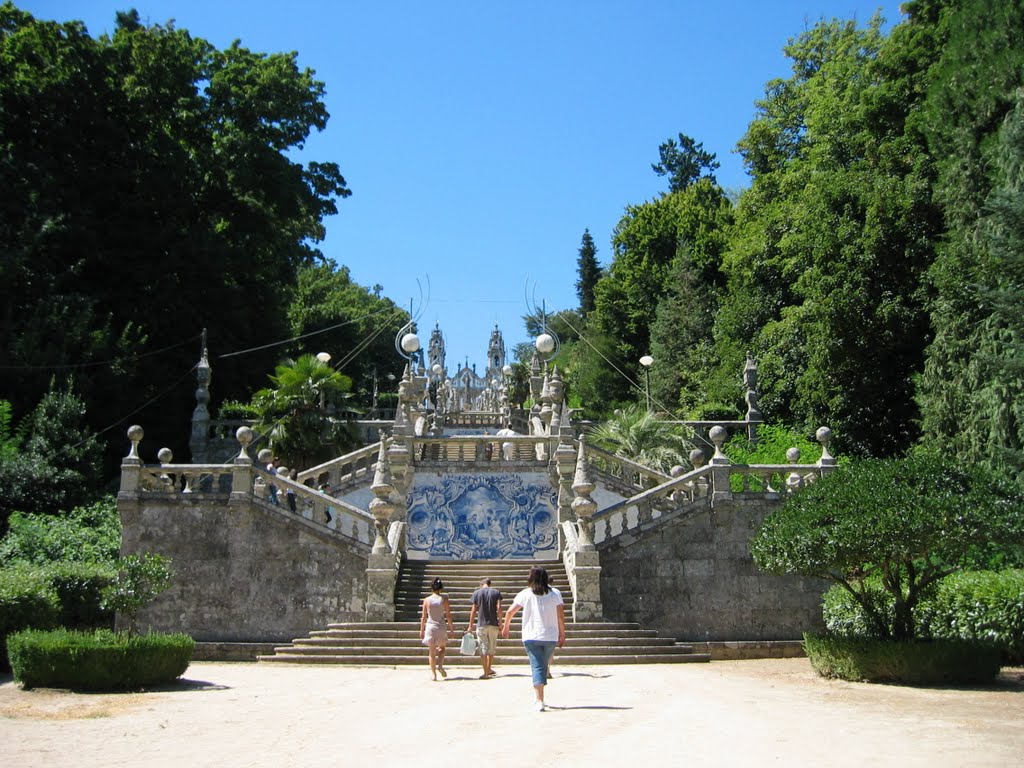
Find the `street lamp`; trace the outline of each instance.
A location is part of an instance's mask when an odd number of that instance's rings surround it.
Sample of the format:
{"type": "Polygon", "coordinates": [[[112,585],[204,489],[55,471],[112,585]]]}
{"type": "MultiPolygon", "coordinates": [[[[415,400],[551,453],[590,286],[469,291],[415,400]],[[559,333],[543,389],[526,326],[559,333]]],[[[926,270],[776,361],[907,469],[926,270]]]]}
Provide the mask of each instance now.
{"type": "Polygon", "coordinates": [[[645,388],[647,409],[650,413],[651,410],[651,400],[649,374],[650,368],[654,361],[653,357],[649,355],[643,355],[638,362],[644,367],[645,377],[645,388]]]}
{"type": "MultiPolygon", "coordinates": [[[[327,351],[322,351],[316,354],[316,358],[321,364],[328,365],[332,357],[327,351]]],[[[322,385],[319,392],[320,405],[320,410],[324,412],[325,406],[325,393],[322,385]]]]}

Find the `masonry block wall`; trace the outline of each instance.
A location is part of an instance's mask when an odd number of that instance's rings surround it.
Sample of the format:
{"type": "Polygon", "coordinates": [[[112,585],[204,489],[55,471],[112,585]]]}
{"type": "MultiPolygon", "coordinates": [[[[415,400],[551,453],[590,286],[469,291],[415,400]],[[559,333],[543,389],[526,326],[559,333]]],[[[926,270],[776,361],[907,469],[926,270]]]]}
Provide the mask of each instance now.
{"type": "Polygon", "coordinates": [[[170,558],[174,585],[139,614],[139,629],[187,633],[199,641],[244,642],[254,641],[275,642],[290,641],[330,622],[364,620],[369,548],[356,546],[338,534],[312,524],[282,507],[272,507],[251,500],[229,501],[226,494],[195,493],[190,496],[176,494],[172,503],[130,498],[117,501],[123,528],[122,554],[156,553],[170,558]]]}
{"type": "Polygon", "coordinates": [[[692,514],[599,544],[601,556],[601,590],[605,620],[638,622],[645,627],[656,628],[663,634],[690,641],[769,640],[799,640],[805,631],[822,631],[821,597],[828,585],[823,581],[792,576],[777,576],[759,571],[749,553],[749,539],[769,512],[782,502],[764,499],[746,499],[708,504],[692,514]]]}

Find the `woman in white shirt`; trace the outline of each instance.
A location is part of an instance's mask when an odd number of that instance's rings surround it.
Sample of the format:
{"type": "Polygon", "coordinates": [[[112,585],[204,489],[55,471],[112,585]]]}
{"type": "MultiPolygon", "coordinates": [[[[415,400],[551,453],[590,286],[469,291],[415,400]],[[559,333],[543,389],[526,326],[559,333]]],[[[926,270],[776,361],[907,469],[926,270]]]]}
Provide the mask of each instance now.
{"type": "Polygon", "coordinates": [[[544,690],[548,677],[548,667],[556,647],[563,647],[565,642],[564,603],[560,592],[549,585],[548,573],[544,568],[535,566],[530,569],[527,588],[517,594],[505,616],[502,631],[502,638],[508,638],[510,625],[513,617],[519,610],[523,609],[522,628],[522,640],[531,665],[532,678],[536,699],[534,706],[537,711],[545,711],[544,690]]]}

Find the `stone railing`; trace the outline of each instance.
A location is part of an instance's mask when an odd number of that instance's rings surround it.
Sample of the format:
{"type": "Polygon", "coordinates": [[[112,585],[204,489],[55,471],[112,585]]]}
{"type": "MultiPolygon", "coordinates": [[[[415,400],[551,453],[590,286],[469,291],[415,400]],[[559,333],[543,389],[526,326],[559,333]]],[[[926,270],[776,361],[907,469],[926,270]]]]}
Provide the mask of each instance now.
{"type": "MultiPolygon", "coordinates": [[[[832,432],[826,427],[819,428],[815,436],[822,446],[822,455],[815,464],[799,464],[800,452],[795,447],[787,451],[788,464],[743,465],[733,464],[721,450],[729,434],[723,427],[717,426],[709,430],[709,438],[715,447],[715,453],[709,464],[703,466],[703,456],[695,455],[697,467],[595,512],[592,517],[594,544],[600,543],[626,533],[640,530],[650,526],[668,515],[675,516],[697,501],[707,498],[710,505],[740,496],[778,499],[807,485],[835,468],[836,461],[829,451],[828,445],[832,432]],[[673,512],[666,511],[664,501],[671,501],[673,512]]],[[[587,461],[593,465],[594,449],[587,445],[587,461]]]]}
{"type": "Polygon", "coordinates": [[[127,432],[132,445],[130,452],[122,461],[119,499],[142,499],[207,493],[229,498],[232,502],[255,498],[268,502],[272,500],[271,485],[276,486],[278,506],[290,513],[289,494],[294,497],[296,513],[312,523],[328,528],[349,539],[369,547],[374,539],[373,517],[370,513],[286,477],[274,475],[254,464],[248,452],[253,438],[251,428],[243,426],[236,433],[237,443],[241,448],[233,462],[228,464],[174,464],[171,451],[165,447],[158,452],[159,465],[144,465],[137,450],[144,435],[142,427],[132,425],[127,432]]]}
{"type": "Polygon", "coordinates": [[[614,484],[620,492],[627,493],[637,492],[659,486],[670,479],[668,475],[618,455],[599,448],[588,442],[586,449],[587,459],[590,469],[606,483],[614,484]]]}
{"type": "Polygon", "coordinates": [[[277,502],[284,510],[292,511],[289,495],[294,496],[295,513],[359,542],[372,546],[375,536],[373,516],[368,512],[296,481],[256,468],[253,493],[256,497],[271,501],[270,485],[277,486],[277,502]]]}
{"type": "Polygon", "coordinates": [[[367,445],[338,458],[299,472],[297,478],[300,483],[318,487],[327,482],[332,493],[337,493],[361,482],[366,478],[372,476],[380,445],[379,441],[367,445]]]}
{"type": "Polygon", "coordinates": [[[465,435],[467,436],[415,437],[413,444],[414,463],[419,465],[446,464],[495,464],[495,469],[504,464],[547,466],[546,450],[550,439],[527,436],[465,435]]]}

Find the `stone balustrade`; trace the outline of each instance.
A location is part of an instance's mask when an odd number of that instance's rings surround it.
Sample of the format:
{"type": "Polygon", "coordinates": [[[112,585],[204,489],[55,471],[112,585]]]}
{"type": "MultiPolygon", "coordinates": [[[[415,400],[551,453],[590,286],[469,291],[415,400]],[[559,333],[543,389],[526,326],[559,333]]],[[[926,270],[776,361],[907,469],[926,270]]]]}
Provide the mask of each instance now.
{"type": "Polygon", "coordinates": [[[549,462],[546,458],[538,459],[537,445],[547,445],[550,441],[548,437],[540,438],[522,435],[508,436],[487,435],[443,436],[441,437],[416,437],[413,442],[414,462],[419,465],[442,464],[477,464],[481,463],[527,465],[546,467],[549,462]]]}
{"type": "Polygon", "coordinates": [[[337,493],[361,483],[364,479],[372,474],[377,457],[380,443],[377,441],[335,459],[299,472],[298,477],[299,482],[319,487],[326,482],[332,493],[337,493]]]}

